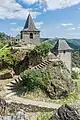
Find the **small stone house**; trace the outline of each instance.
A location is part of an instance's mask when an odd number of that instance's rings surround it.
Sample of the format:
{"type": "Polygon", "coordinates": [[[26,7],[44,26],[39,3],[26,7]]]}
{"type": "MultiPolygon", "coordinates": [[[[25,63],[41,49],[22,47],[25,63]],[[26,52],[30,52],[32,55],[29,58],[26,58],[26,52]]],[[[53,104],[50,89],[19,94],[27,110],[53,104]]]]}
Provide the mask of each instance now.
{"type": "Polygon", "coordinates": [[[30,14],[29,14],[25,24],[24,28],[21,32],[21,40],[25,45],[29,45],[27,44],[32,45],[39,45],[40,43],[40,31],[36,28],[32,18],[30,14]]]}
{"type": "Polygon", "coordinates": [[[63,62],[66,66],[67,68],[70,72],[71,74],[72,68],[72,48],[70,47],[66,41],[67,40],[58,40],[55,45],[52,51],[62,62],[63,60],[63,62]]]}

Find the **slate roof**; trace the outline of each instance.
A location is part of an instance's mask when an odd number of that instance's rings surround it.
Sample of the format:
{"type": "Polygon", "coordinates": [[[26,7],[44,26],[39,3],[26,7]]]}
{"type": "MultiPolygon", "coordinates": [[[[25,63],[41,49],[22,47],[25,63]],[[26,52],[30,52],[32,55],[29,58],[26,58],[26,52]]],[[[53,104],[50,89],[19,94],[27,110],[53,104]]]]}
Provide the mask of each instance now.
{"type": "Polygon", "coordinates": [[[54,52],[55,51],[65,51],[63,50],[68,51],[73,49],[68,45],[69,44],[65,41],[67,40],[58,40],[55,45],[52,51],[54,52]]]}
{"type": "Polygon", "coordinates": [[[40,31],[36,28],[32,18],[30,14],[29,14],[24,27],[23,31],[38,31],[38,32],[40,31]]]}
{"type": "Polygon", "coordinates": [[[59,40],[58,43],[58,48],[59,52],[61,50],[72,50],[72,49],[68,44],[66,41],[67,40],[59,40]]]}

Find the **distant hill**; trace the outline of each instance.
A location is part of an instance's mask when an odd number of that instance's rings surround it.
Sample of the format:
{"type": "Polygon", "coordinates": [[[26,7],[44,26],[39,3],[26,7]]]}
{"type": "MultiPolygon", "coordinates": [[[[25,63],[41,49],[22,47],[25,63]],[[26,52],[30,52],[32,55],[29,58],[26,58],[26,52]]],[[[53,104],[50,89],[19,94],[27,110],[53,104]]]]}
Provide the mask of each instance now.
{"type": "Polygon", "coordinates": [[[50,38],[41,38],[41,41],[50,41],[50,43],[55,44],[55,40],[56,41],[60,39],[62,40],[65,39],[67,41],[71,48],[75,49],[76,50],[80,50],[80,39],[72,39],[60,38],[52,38],[54,39],[50,38]]]}
{"type": "Polygon", "coordinates": [[[72,47],[73,49],[80,50],[80,39],[69,39],[71,40],[67,40],[67,41],[71,48],[72,47]]]}

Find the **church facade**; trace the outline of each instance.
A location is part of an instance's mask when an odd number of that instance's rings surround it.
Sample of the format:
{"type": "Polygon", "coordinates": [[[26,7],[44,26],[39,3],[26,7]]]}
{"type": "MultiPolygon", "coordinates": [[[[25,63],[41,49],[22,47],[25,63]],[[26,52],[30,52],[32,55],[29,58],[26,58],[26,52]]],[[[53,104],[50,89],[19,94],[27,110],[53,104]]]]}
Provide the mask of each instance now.
{"type": "Polygon", "coordinates": [[[30,44],[31,45],[39,45],[40,43],[40,31],[36,28],[32,18],[30,14],[29,14],[26,22],[24,28],[21,32],[21,41],[26,45],[30,44]]]}

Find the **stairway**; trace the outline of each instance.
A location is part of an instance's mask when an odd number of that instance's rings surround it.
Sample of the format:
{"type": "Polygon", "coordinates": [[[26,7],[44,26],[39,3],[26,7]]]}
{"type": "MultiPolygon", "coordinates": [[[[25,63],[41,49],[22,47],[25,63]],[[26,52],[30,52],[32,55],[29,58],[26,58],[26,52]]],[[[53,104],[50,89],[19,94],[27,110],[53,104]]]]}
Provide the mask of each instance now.
{"type": "Polygon", "coordinates": [[[20,76],[16,76],[18,77],[13,78],[13,80],[4,87],[5,91],[5,98],[7,98],[16,94],[16,90],[15,92],[16,86],[18,86],[21,81],[21,80],[20,76]]]}
{"type": "Polygon", "coordinates": [[[52,62],[51,61],[47,60],[45,61],[44,61],[40,64],[31,68],[32,69],[37,69],[35,70],[41,69],[45,67],[52,62]]]}

